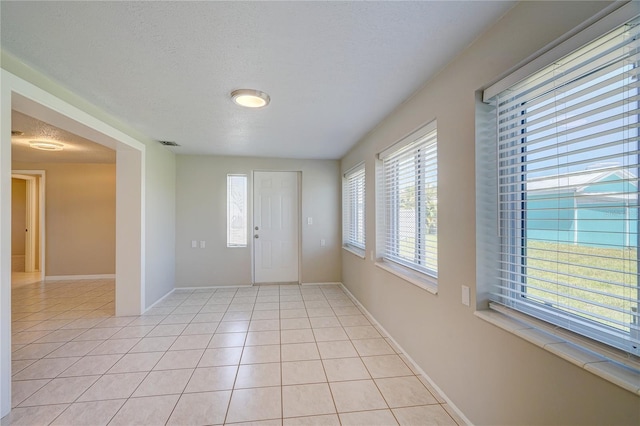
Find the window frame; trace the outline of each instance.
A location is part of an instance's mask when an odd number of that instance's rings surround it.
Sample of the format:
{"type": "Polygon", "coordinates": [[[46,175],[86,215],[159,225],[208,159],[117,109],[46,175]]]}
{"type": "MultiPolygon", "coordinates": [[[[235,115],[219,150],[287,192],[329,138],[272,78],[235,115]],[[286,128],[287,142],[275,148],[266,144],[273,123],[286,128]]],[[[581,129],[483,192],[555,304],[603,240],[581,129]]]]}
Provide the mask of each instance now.
{"type": "MultiPolygon", "coordinates": [[[[478,280],[478,307],[491,309],[500,314],[513,318],[515,322],[527,321],[534,330],[549,330],[567,340],[589,348],[602,355],[604,359],[619,362],[634,353],[597,338],[597,332],[587,337],[564,330],[555,331],[556,325],[539,325],[544,319],[539,319],[540,315],[526,319],[531,313],[524,309],[510,313],[512,308],[492,301],[490,295],[495,275],[494,266],[499,260],[493,255],[487,255],[500,240],[509,237],[501,234],[499,223],[501,219],[498,201],[492,207],[490,199],[498,200],[499,174],[490,170],[498,170],[498,151],[486,144],[487,139],[492,139],[494,144],[498,137],[496,129],[497,113],[495,106],[489,104],[490,100],[501,92],[545,68],[550,64],[595,41],[601,37],[639,16],[637,10],[626,4],[569,38],[560,41],[551,49],[485,90],[482,99],[485,103],[477,109],[477,119],[476,172],[478,181],[476,187],[477,202],[476,204],[478,280]]],[[[502,320],[496,320],[495,314],[491,315],[487,311],[479,310],[476,315],[508,330],[520,335],[512,326],[501,324],[502,320]]],[[[626,360],[621,362],[639,370],[640,364],[626,360]]],[[[593,367],[594,372],[603,377],[603,372],[593,367]]],[[[571,355],[562,352],[561,356],[573,359],[571,355]]],[[[517,234],[518,225],[510,228],[517,234]]],[[[522,235],[511,235],[514,239],[522,238],[522,235]]],[[[522,220],[517,218],[510,218],[512,222],[522,220]]],[[[622,373],[618,377],[629,377],[622,373]]],[[[632,337],[634,332],[633,327],[630,332],[632,337]]],[[[531,341],[523,332],[523,337],[531,341]]],[[[547,349],[548,343],[541,345],[547,349]]]]}
{"type": "Polygon", "coordinates": [[[366,170],[365,163],[363,162],[353,167],[343,174],[343,202],[342,206],[343,212],[343,248],[361,257],[365,257],[366,247],[366,170]],[[362,199],[362,205],[358,206],[358,199],[362,199]],[[358,241],[360,234],[362,242],[358,241]]]}
{"type": "MultiPolygon", "coordinates": [[[[376,247],[377,260],[376,265],[399,277],[432,293],[437,295],[438,259],[437,242],[428,250],[426,235],[424,231],[428,231],[426,223],[422,229],[422,219],[426,219],[427,199],[427,176],[431,176],[429,183],[435,182],[435,215],[437,224],[437,193],[438,189],[437,150],[437,122],[433,120],[407,135],[378,154],[376,165],[377,196],[376,247]],[[418,225],[414,227],[414,258],[418,261],[412,262],[399,256],[400,250],[400,207],[402,203],[399,185],[390,186],[386,174],[389,170],[389,162],[400,160],[404,162],[403,156],[416,150],[419,155],[413,156],[416,166],[409,169],[408,176],[413,172],[414,179],[413,192],[415,215],[414,223],[418,225]],[[435,268],[428,266],[426,254],[431,256],[431,263],[435,263],[435,268]],[[429,159],[425,166],[425,158],[429,159]]],[[[404,167],[401,172],[408,170],[404,167]]],[[[397,163],[392,167],[399,167],[397,163]]]]}

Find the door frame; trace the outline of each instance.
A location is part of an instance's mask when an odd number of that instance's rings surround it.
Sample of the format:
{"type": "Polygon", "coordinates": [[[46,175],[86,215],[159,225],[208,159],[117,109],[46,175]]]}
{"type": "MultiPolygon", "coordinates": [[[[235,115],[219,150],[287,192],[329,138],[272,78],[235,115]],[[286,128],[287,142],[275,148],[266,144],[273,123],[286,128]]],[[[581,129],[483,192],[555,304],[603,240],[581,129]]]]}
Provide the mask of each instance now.
{"type": "Polygon", "coordinates": [[[251,263],[252,285],[261,284],[256,282],[255,269],[256,269],[255,254],[255,244],[254,233],[256,224],[254,215],[255,197],[255,172],[277,172],[296,173],[297,177],[297,187],[298,197],[297,204],[298,226],[298,248],[297,252],[298,268],[298,286],[302,283],[302,170],[280,170],[258,169],[251,170],[251,182],[249,186],[250,201],[251,227],[249,235],[249,238],[251,242],[251,263]]]}
{"type": "Polygon", "coordinates": [[[46,252],[45,247],[46,237],[45,228],[46,224],[45,215],[45,184],[46,174],[44,170],[12,170],[12,178],[26,180],[27,184],[27,206],[26,210],[27,218],[26,222],[29,229],[38,229],[37,236],[32,232],[25,236],[25,272],[40,272],[40,281],[44,280],[45,274],[45,256],[46,252]],[[39,269],[35,269],[36,245],[37,240],[38,251],[39,269]],[[36,216],[38,225],[36,228],[36,216]]]}

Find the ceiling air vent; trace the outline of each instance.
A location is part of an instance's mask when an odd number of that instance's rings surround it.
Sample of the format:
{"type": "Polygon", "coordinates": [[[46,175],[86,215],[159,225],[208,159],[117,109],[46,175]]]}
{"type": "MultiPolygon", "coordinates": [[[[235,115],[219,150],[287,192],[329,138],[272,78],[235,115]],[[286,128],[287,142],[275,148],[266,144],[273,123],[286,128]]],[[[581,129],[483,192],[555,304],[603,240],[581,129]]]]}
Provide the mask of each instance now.
{"type": "Polygon", "coordinates": [[[165,146],[169,146],[176,147],[180,146],[179,144],[173,141],[171,141],[159,140],[158,142],[163,145],[165,146]]]}

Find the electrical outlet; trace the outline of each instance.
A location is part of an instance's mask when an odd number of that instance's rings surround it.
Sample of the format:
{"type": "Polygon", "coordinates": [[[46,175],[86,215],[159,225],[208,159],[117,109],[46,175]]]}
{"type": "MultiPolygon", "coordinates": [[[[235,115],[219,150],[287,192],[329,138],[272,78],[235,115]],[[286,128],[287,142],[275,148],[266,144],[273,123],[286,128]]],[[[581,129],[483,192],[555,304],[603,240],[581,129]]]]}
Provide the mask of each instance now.
{"type": "Polygon", "coordinates": [[[470,306],[470,288],[467,286],[462,285],[462,304],[466,306],[470,306]]]}
{"type": "Polygon", "coordinates": [[[313,225],[313,219],[312,217],[308,217],[307,220],[307,224],[309,225],[313,225]]]}
{"type": "Polygon", "coordinates": [[[325,239],[321,239],[320,241],[320,245],[321,247],[325,247],[326,243],[325,239]]]}

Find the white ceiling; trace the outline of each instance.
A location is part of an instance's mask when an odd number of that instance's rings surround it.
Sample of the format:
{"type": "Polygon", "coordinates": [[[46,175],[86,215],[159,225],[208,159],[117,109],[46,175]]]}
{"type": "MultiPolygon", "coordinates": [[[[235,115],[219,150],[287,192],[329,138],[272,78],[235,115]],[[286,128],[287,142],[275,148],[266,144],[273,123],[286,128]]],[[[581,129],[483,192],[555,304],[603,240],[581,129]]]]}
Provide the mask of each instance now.
{"type": "Polygon", "coordinates": [[[337,159],[344,155],[363,136],[465,48],[515,3],[506,1],[400,2],[20,2],[0,1],[0,47],[151,138],[176,141],[182,147],[172,149],[177,153],[337,159]],[[271,105],[259,110],[243,109],[230,102],[230,92],[241,87],[263,90],[271,96],[271,105]]]}
{"type": "Polygon", "coordinates": [[[14,110],[12,114],[12,130],[22,132],[22,135],[12,136],[12,161],[17,162],[62,163],[116,163],[115,151],[86,139],[21,113],[14,110]],[[29,143],[34,140],[63,143],[64,147],[63,151],[44,151],[31,148],[29,143]]]}

